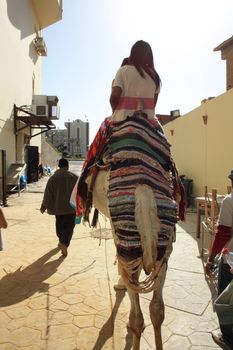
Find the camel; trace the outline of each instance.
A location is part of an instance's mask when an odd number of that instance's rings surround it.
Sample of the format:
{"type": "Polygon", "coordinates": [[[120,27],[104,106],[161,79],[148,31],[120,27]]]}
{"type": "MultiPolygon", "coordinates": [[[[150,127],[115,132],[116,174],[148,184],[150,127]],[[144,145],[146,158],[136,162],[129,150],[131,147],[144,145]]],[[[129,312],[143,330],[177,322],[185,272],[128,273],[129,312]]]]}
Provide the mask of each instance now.
{"type": "MultiPolygon", "coordinates": [[[[132,331],[133,337],[133,350],[140,350],[140,339],[145,326],[139,298],[140,293],[147,293],[153,291],[153,296],[150,303],[150,315],[154,330],[156,350],[163,350],[161,331],[165,310],[162,293],[166,275],[168,260],[171,253],[177,215],[177,204],[173,197],[174,191],[171,171],[167,169],[166,164],[174,165],[171,160],[170,151],[170,146],[163,135],[152,128],[149,122],[139,116],[136,121],[131,119],[121,124],[115,128],[112,134],[108,154],[111,159],[108,166],[97,166],[99,172],[90,172],[85,181],[88,187],[88,192],[91,197],[91,204],[103,214],[110,219],[114,241],[116,247],[119,273],[127,289],[131,305],[128,326],[132,331]],[[144,270],[144,276],[141,281],[140,277],[142,270],[144,270]],[[140,146],[145,153],[141,155],[140,146]],[[157,133],[155,139],[153,133],[157,133]],[[157,147],[159,149],[157,157],[157,147]],[[162,159],[166,159],[166,163],[162,159]]],[[[90,207],[85,211],[90,213],[90,207]]]]}

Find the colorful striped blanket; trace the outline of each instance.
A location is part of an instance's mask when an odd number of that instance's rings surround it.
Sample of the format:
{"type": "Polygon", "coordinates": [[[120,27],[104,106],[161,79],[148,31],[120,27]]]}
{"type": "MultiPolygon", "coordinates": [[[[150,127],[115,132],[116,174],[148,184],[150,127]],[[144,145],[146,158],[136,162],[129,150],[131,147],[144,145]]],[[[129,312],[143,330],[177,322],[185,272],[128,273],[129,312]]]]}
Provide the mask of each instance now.
{"type": "Polygon", "coordinates": [[[124,121],[118,123],[113,126],[109,147],[109,152],[112,163],[110,174],[108,195],[110,212],[116,235],[118,239],[117,248],[118,254],[128,260],[132,260],[142,256],[142,251],[139,234],[136,227],[134,215],[135,207],[135,191],[137,184],[145,184],[151,187],[153,190],[161,226],[158,239],[158,249],[162,247],[166,247],[174,227],[177,221],[177,205],[173,198],[173,186],[171,170],[172,168],[172,161],[170,151],[170,145],[161,131],[155,128],[153,124],[148,119],[141,115],[129,117],[124,121]]]}

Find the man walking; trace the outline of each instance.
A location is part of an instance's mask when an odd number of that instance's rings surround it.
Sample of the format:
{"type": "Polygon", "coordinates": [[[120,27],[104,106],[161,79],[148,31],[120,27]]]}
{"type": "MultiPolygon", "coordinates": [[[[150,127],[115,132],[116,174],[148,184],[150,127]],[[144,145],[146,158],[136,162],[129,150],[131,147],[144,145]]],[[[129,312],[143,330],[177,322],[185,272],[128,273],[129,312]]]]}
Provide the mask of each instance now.
{"type": "Polygon", "coordinates": [[[73,189],[78,178],[76,175],[69,171],[69,164],[67,159],[61,158],[58,163],[59,168],[49,179],[46,186],[43,199],[40,210],[42,214],[47,210],[48,214],[55,215],[56,219],[56,233],[59,239],[58,247],[61,249],[63,256],[67,256],[67,248],[70,244],[70,241],[72,237],[75,224],[75,219],[76,215],[75,210],[70,205],[70,199],[71,193],[73,189]]]}
{"type": "MultiPolygon", "coordinates": [[[[224,198],[222,203],[218,220],[217,232],[209,255],[205,269],[207,275],[210,275],[214,262],[215,257],[221,252],[225,245],[229,250],[229,251],[233,252],[233,191],[224,198]]],[[[233,324],[220,324],[221,333],[214,331],[212,333],[213,340],[223,349],[228,350],[233,350],[233,324]]],[[[233,279],[233,275],[230,271],[230,267],[227,263],[225,257],[222,257],[219,267],[218,284],[218,294],[220,295],[233,279]]],[[[233,187],[233,171],[232,169],[228,177],[231,181],[232,189],[233,187]]]]}

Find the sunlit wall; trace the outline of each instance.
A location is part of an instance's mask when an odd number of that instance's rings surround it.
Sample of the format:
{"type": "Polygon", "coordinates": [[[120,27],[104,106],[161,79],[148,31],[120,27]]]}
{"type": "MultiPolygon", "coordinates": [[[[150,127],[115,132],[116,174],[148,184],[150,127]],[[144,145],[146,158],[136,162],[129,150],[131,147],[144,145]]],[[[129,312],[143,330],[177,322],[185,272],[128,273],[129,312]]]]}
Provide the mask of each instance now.
{"type": "Polygon", "coordinates": [[[233,90],[232,88],[225,93],[216,97],[211,99],[203,100],[199,107],[171,122],[167,124],[164,128],[167,137],[172,146],[172,154],[178,168],[180,175],[186,175],[186,177],[193,180],[193,189],[194,195],[203,195],[204,191],[204,186],[207,185],[210,191],[215,188],[219,194],[225,194],[230,183],[227,177],[233,166],[233,90]]]}

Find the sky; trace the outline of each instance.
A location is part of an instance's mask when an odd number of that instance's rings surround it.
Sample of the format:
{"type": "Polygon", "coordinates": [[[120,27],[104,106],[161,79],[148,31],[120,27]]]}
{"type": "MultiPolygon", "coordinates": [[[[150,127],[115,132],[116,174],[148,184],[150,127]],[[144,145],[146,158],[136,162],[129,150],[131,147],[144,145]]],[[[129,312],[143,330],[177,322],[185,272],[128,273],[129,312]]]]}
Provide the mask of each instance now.
{"type": "Polygon", "coordinates": [[[65,128],[64,122],[79,119],[90,122],[90,142],[92,141],[100,125],[104,118],[111,115],[111,110],[109,102],[112,81],[124,57],[128,57],[132,46],[137,40],[143,40],[149,43],[153,51],[155,66],[162,80],[162,86],[156,108],[156,114],[169,114],[173,110],[180,109],[181,116],[198,107],[203,99],[224,93],[226,89],[226,61],[221,60],[221,51],[214,52],[213,49],[233,35],[233,0],[227,0],[112,0],[63,0],[63,19],[43,30],[43,36],[45,40],[49,56],[43,58],[42,67],[42,93],[46,95],[58,95],[60,107],[60,120],[55,122],[56,126],[61,129],[65,128]]]}

